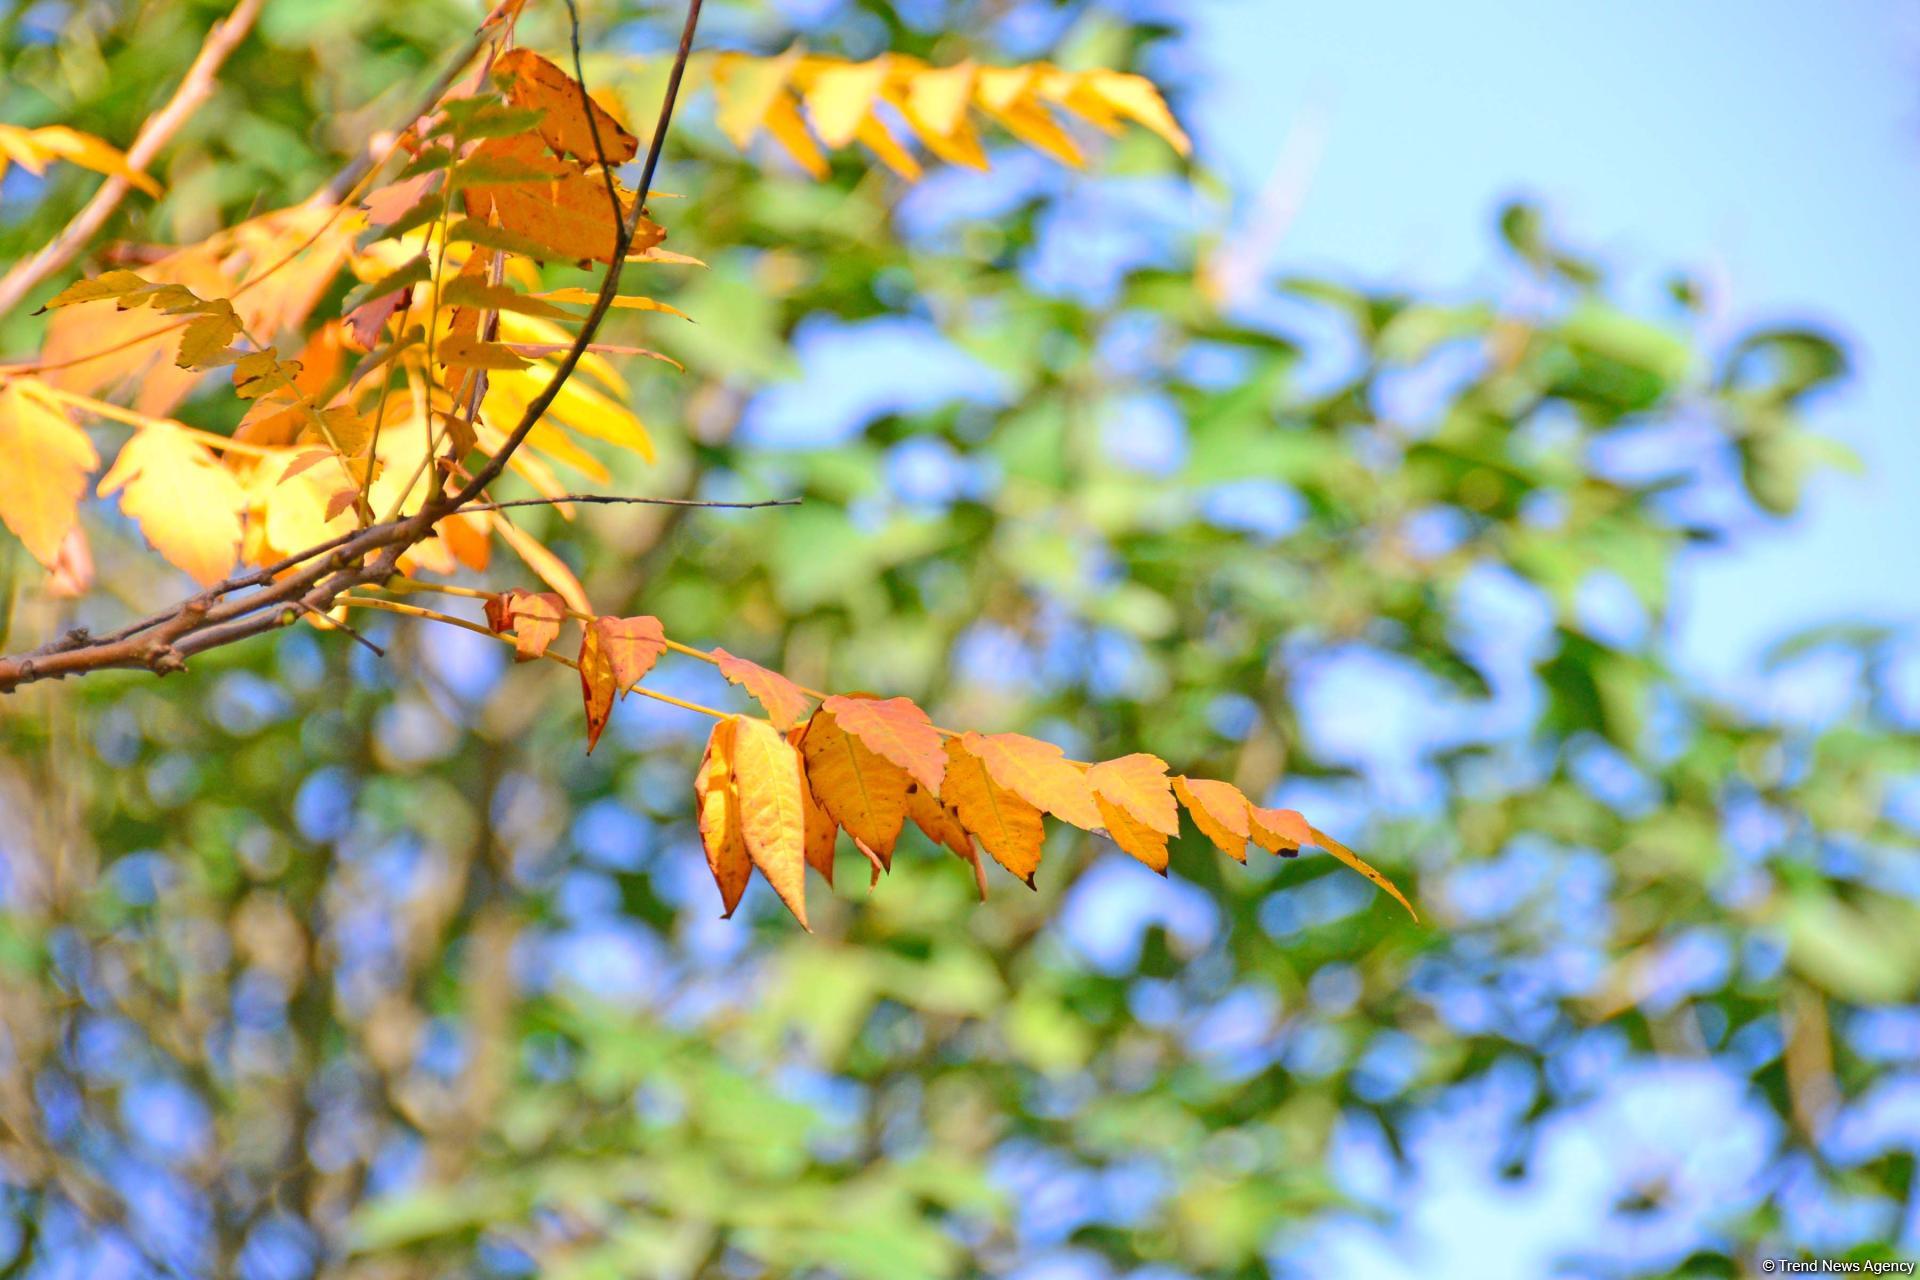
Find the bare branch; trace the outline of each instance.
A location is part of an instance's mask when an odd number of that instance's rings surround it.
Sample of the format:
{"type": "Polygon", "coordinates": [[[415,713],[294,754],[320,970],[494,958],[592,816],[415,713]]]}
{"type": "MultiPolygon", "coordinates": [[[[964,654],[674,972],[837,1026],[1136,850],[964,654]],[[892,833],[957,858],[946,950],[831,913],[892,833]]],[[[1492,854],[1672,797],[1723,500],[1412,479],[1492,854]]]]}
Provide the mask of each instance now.
{"type": "Polygon", "coordinates": [[[800,505],[803,499],[794,497],[741,502],[657,497],[587,494],[568,494],[554,497],[539,497],[469,505],[462,508],[462,512],[482,512],[529,506],[551,506],[569,503],[594,504],[652,505],[673,507],[741,510],[800,505]]]}
{"type": "MultiPolygon", "coordinates": [[[[231,13],[210,29],[200,51],[166,106],[146,120],[125,156],[130,167],[143,171],[212,92],[217,70],[252,27],[263,0],[240,0],[231,13]]],[[[96,234],[120,204],[131,184],[122,176],[109,176],[75,217],[41,249],[16,263],[0,281],[0,315],[12,310],[24,296],[49,275],[65,266],[96,234]]]]}

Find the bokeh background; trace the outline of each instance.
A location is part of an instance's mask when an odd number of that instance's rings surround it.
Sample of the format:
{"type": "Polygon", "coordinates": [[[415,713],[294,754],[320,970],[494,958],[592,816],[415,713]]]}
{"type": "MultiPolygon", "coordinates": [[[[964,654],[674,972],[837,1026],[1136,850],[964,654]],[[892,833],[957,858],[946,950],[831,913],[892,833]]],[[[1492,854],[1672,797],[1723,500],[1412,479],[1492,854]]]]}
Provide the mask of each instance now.
{"type": "MultiPolygon", "coordinates": [[[[183,680],[109,675],[13,695],[0,715],[0,1272],[33,1276],[1016,1276],[1026,1280],[1243,1276],[1738,1276],[1768,1257],[1920,1255],[1920,872],[1920,679],[1911,638],[1920,314],[1920,20],[1907,5],[1367,5],[792,1],[710,6],[709,46],[1136,66],[1165,87],[1198,144],[1190,165],[1145,134],[1105,146],[1085,173],[1003,145],[989,174],[941,170],[909,189],[852,155],[816,185],[769,151],[737,155],[696,96],[667,155],[671,243],[711,266],[646,282],[700,323],[632,327],[689,368],[635,379],[662,461],[620,466],[621,492],[807,499],[766,513],[595,511],[537,527],[610,613],[642,611],[817,685],[911,694],[945,723],[1042,733],[1079,754],[1140,749],[1309,813],[1410,888],[1420,925],[1323,857],[1233,866],[1191,835],[1164,882],[1096,838],[1056,831],[1033,893],[997,872],[985,906],[953,860],[920,847],[871,895],[852,855],[803,936],[762,886],[724,923],[688,818],[701,718],[630,699],[586,759],[574,682],[451,629],[378,628],[387,660],[305,629],[200,660],[183,680]]],[[[169,196],[125,212],[116,235],[168,243],[307,195],[473,26],[473,7],[276,0],[160,173],[169,196]]],[[[12,6],[0,22],[0,117],[130,138],[220,8],[162,3],[12,6]]],[[[175,592],[129,527],[99,519],[103,600],[49,605],[17,563],[12,644],[175,592]]],[[[673,8],[584,4],[591,74],[650,120],[673,8]]],[[[85,195],[87,178],[13,171],[0,204],[0,257],[39,243],[85,195]]],[[[735,696],[705,670],[663,665],[654,684],[711,703],[735,696]]],[[[561,15],[535,0],[523,37],[564,48],[561,15]]],[[[6,352],[31,350],[41,319],[0,316],[6,352]]]]}

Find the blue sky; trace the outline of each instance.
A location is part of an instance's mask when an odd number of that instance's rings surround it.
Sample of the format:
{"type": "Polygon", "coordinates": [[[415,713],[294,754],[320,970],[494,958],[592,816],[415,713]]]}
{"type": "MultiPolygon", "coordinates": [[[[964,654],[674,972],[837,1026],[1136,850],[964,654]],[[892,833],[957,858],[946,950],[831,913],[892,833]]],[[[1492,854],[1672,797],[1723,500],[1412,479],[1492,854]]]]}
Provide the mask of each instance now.
{"type": "Polygon", "coordinates": [[[1522,192],[1541,200],[1576,241],[1624,267],[1704,269],[1725,292],[1727,330],[1757,320],[1817,321],[1847,338],[1861,377],[1825,406],[1820,425],[1863,456],[1865,475],[1828,474],[1797,519],[1749,533],[1738,550],[1699,555],[1681,583],[1680,652],[1691,670],[1727,688],[1743,685],[1763,647],[1795,627],[1844,615],[1905,624],[1920,605],[1920,583],[1905,570],[1906,550],[1920,540],[1920,434],[1913,427],[1920,396],[1920,252],[1920,7],[1875,0],[1809,5],[1770,0],[1711,5],[1638,0],[1526,6],[1482,0],[1437,5],[1217,0],[1191,8],[1202,92],[1187,108],[1204,154],[1245,192],[1260,191],[1284,154],[1300,177],[1297,210],[1272,258],[1281,271],[1323,271],[1444,290],[1495,280],[1491,216],[1502,200],[1522,192]]]}

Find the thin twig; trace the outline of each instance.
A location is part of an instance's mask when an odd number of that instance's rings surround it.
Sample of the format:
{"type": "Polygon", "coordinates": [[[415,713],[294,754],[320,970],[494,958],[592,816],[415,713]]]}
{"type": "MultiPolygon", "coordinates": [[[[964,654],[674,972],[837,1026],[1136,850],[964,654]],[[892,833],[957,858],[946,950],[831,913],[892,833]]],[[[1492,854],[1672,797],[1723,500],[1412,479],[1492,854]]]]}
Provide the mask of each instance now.
{"type": "MultiPolygon", "coordinates": [[[[195,60],[165,106],[145,121],[126,155],[128,166],[143,171],[212,92],[215,73],[253,25],[264,0],[240,0],[230,14],[211,28],[195,60]]],[[[97,233],[125,197],[130,185],[125,177],[109,176],[68,224],[37,252],[15,264],[0,280],[0,315],[9,312],[36,286],[49,275],[65,266],[97,233]]]]}
{"type": "Polygon", "coordinates": [[[385,659],[386,651],[362,634],[352,626],[321,611],[301,600],[299,605],[309,614],[319,620],[316,624],[326,629],[336,629],[345,633],[380,657],[385,659]]]}
{"type": "Polygon", "coordinates": [[[518,507],[558,505],[567,503],[641,505],[717,509],[755,509],[800,505],[803,499],[796,497],[741,502],[657,497],[585,494],[569,494],[552,497],[527,498],[467,505],[461,508],[462,512],[486,512],[518,507]]]}

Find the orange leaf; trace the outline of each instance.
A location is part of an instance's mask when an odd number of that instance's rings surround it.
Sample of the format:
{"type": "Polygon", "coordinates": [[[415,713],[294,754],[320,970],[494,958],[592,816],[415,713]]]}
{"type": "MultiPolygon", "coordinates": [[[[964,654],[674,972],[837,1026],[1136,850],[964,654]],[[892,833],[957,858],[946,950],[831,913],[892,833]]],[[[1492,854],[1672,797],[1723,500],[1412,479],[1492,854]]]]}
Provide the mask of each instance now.
{"type": "Polygon", "coordinates": [[[1105,794],[1096,792],[1095,800],[1109,838],[1124,851],[1163,876],[1167,874],[1168,862],[1167,837],[1164,833],[1137,820],[1127,809],[1109,800],[1105,794]]]}
{"type": "Polygon", "coordinates": [[[650,671],[666,648],[664,631],[659,619],[646,615],[627,618],[597,617],[588,625],[588,630],[597,633],[599,645],[609,658],[614,684],[623,696],[650,671]]]}
{"type": "Polygon", "coordinates": [[[985,735],[969,731],[963,740],[966,750],[984,763],[995,783],[1041,809],[1088,831],[1103,825],[1085,771],[1065,759],[1059,746],[1015,733],[985,735]]]}
{"type": "Polygon", "coordinates": [[[969,750],[965,740],[977,734],[946,741],[947,763],[942,798],[962,824],[1001,865],[1032,887],[1042,851],[1044,832],[1040,809],[995,782],[982,759],[969,750]]]}
{"type": "Polygon", "coordinates": [[[723,918],[732,916],[750,879],[753,865],[744,842],[738,797],[733,779],[733,751],[738,717],[730,717],[716,722],[694,783],[703,848],[723,902],[723,918]]]}
{"type": "Polygon", "coordinates": [[[491,597],[486,603],[486,613],[489,626],[497,635],[511,630],[515,635],[516,661],[523,662],[540,658],[558,634],[565,612],[565,604],[555,592],[531,593],[519,588],[512,588],[504,593],[491,597]]]}
{"type": "Polygon", "coordinates": [[[578,670],[584,699],[588,733],[587,754],[591,753],[609,717],[617,684],[611,653],[603,642],[603,633],[596,621],[582,628],[582,637],[578,660],[578,670]]]}
{"type": "Polygon", "coordinates": [[[799,753],[770,723],[757,719],[736,718],[733,760],[742,834],[749,857],[804,928],[808,927],[805,902],[806,834],[805,778],[799,753]]]}
{"type": "MultiPolygon", "coordinates": [[[[806,808],[806,861],[831,887],[834,879],[835,848],[839,826],[814,795],[810,777],[803,789],[803,798],[806,808]]],[[[788,742],[798,749],[805,734],[805,727],[796,727],[787,734],[788,742]]]]}
{"type": "Polygon", "coordinates": [[[864,745],[904,769],[929,792],[937,796],[945,766],[945,754],[940,735],[925,712],[910,700],[900,696],[883,700],[837,694],[824,700],[823,709],[831,712],[842,730],[859,738],[864,745]]]}
{"type": "Polygon", "coordinates": [[[1136,753],[1113,760],[1095,764],[1088,769],[1087,779],[1096,796],[1125,811],[1135,821],[1168,838],[1178,834],[1178,812],[1164,760],[1147,753],[1136,753]]]}
{"type": "MultiPolygon", "coordinates": [[[[550,180],[474,184],[466,191],[475,216],[492,221],[512,233],[552,249],[554,258],[611,261],[619,225],[602,175],[547,154],[536,137],[523,137],[483,141],[474,155],[504,167],[538,170],[550,180]]],[[[664,240],[664,229],[642,217],[629,248],[629,257],[643,252],[664,240]]],[[[622,219],[631,211],[632,193],[619,191],[622,219]]]]}
{"type": "Polygon", "coordinates": [[[766,711],[775,728],[784,731],[791,729],[805,717],[809,700],[794,684],[783,675],[745,659],[739,658],[717,647],[712,652],[721,673],[732,683],[743,687],[766,711]]]}
{"type": "Polygon", "coordinates": [[[1343,863],[1364,876],[1402,905],[1416,922],[1419,918],[1411,903],[1392,882],[1344,845],[1315,828],[1308,828],[1310,842],[1318,846],[1343,863]]]}
{"type": "Polygon", "coordinates": [[[1238,788],[1229,783],[1210,780],[1175,777],[1172,782],[1175,792],[1203,834],[1225,853],[1244,864],[1250,831],[1250,804],[1238,788]]]}
{"type": "Polygon", "coordinates": [[[813,791],[828,815],[888,864],[905,820],[910,779],[905,770],[884,758],[840,726],[834,713],[823,708],[810,719],[800,744],[813,791]]]}
{"type": "Polygon", "coordinates": [[[0,457],[7,461],[0,469],[0,520],[20,538],[34,558],[48,568],[54,567],[65,537],[75,526],[79,503],[87,486],[87,475],[100,461],[85,432],[52,403],[30,393],[26,383],[0,383],[0,457]]]}
{"type": "Polygon", "coordinates": [[[595,151],[595,132],[606,163],[618,165],[634,158],[639,142],[606,108],[588,98],[581,85],[554,63],[524,48],[512,49],[495,61],[493,75],[507,79],[505,95],[514,106],[545,111],[536,129],[552,150],[586,162],[598,163],[601,155],[595,151]],[[589,125],[588,109],[593,117],[589,125]]]}
{"type": "MultiPolygon", "coordinates": [[[[949,848],[955,855],[972,868],[978,892],[982,901],[986,900],[986,883],[978,849],[971,835],[950,808],[917,783],[908,788],[907,815],[931,841],[949,848]]],[[[943,749],[942,759],[944,772],[945,755],[943,749]]]]}
{"type": "Polygon", "coordinates": [[[1270,853],[1288,857],[1295,856],[1302,845],[1312,843],[1311,831],[1303,816],[1296,811],[1249,805],[1253,840],[1270,853]]]}

